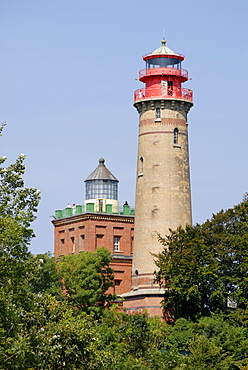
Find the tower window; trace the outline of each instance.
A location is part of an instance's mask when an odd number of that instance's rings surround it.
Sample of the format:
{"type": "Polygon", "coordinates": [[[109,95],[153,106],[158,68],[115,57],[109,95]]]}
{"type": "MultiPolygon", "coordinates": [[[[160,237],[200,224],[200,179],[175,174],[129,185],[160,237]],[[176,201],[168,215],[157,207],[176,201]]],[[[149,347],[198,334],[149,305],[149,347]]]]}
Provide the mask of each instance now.
{"type": "Polygon", "coordinates": [[[73,237],[70,238],[71,244],[71,249],[72,253],[75,253],[75,238],[73,237]]]}
{"type": "Polygon", "coordinates": [[[64,239],[60,239],[60,251],[59,251],[61,256],[62,254],[63,256],[64,251],[64,247],[65,241],[64,239]]]}
{"type": "Polygon", "coordinates": [[[174,131],[174,144],[178,144],[178,136],[179,132],[178,128],[175,128],[174,131]]]}
{"type": "Polygon", "coordinates": [[[144,160],[143,157],[140,157],[139,166],[139,175],[143,175],[143,166],[144,162],[143,164],[144,160]]]}
{"type": "Polygon", "coordinates": [[[120,241],[121,237],[115,236],[114,239],[114,253],[116,251],[120,251],[120,241]]]}
{"type": "Polygon", "coordinates": [[[115,294],[119,295],[120,293],[120,287],[122,280],[114,280],[114,290],[115,294]]]}
{"type": "Polygon", "coordinates": [[[79,244],[80,242],[79,248],[79,252],[84,250],[84,245],[85,235],[80,235],[79,244]]]}
{"type": "Polygon", "coordinates": [[[135,270],[134,284],[137,288],[139,284],[139,277],[138,270],[135,270]]]}
{"type": "Polygon", "coordinates": [[[172,81],[168,81],[168,95],[172,95],[173,91],[173,82],[172,81]]]}
{"type": "Polygon", "coordinates": [[[134,237],[131,237],[131,251],[130,251],[132,255],[133,251],[133,243],[134,237]]]}
{"type": "Polygon", "coordinates": [[[156,119],[160,119],[161,117],[161,113],[160,108],[156,108],[156,119]]]}
{"type": "Polygon", "coordinates": [[[103,212],[103,199],[99,199],[99,212],[103,212]]]}

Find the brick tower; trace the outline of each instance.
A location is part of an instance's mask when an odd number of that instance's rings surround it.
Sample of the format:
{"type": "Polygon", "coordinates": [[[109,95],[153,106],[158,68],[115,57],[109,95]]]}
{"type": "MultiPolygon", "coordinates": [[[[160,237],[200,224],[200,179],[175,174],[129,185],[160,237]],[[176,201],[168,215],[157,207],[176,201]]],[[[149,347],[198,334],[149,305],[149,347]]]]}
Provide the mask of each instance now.
{"type": "Polygon", "coordinates": [[[136,190],[135,221],[133,258],[132,279],[132,291],[124,295],[125,299],[125,307],[129,310],[146,309],[150,315],[161,315],[160,303],[163,297],[163,292],[154,282],[154,272],[156,268],[152,254],[160,252],[164,247],[157,240],[157,234],[165,235],[171,229],[191,224],[191,201],[189,168],[187,114],[192,106],[192,91],[182,87],[182,83],[188,80],[188,72],[180,67],[185,56],[174,52],[166,46],[166,42],[163,38],[161,47],[149,54],[145,55],[143,59],[146,63],[146,68],[139,72],[139,79],[146,86],[134,92],[134,105],[139,114],[139,133],[136,190]]]}

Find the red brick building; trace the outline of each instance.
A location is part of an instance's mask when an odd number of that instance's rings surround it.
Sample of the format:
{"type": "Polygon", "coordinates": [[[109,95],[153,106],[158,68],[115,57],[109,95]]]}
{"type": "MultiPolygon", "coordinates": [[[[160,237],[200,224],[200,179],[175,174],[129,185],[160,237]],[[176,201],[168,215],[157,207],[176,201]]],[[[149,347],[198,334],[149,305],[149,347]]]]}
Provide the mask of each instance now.
{"type": "Polygon", "coordinates": [[[98,248],[103,246],[109,250],[113,257],[111,265],[114,271],[115,293],[119,295],[131,290],[132,253],[134,228],[134,211],[127,203],[120,209],[118,205],[118,180],[111,173],[104,164],[102,157],[99,161],[99,165],[86,180],[86,198],[84,206],[80,205],[67,206],[64,210],[58,210],[54,213],[56,218],[52,222],[54,226],[54,255],[57,260],[63,256],[68,254],[79,253],[83,251],[89,251],[93,252],[98,248]]]}

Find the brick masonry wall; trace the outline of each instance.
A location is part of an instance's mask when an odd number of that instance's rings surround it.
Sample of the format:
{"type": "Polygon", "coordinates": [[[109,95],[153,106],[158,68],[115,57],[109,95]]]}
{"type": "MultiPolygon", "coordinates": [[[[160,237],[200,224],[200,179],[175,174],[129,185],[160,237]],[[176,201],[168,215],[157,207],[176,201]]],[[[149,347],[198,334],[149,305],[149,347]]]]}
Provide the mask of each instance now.
{"type": "Polygon", "coordinates": [[[188,148],[188,131],[187,118],[188,104],[181,101],[162,101],[147,101],[141,106],[137,107],[140,113],[137,169],[136,190],[134,252],[133,259],[133,287],[146,288],[153,284],[153,273],[156,267],[152,253],[159,253],[164,248],[158,241],[158,233],[162,236],[168,233],[170,229],[175,229],[180,225],[184,227],[191,222],[191,201],[188,148]],[[174,129],[178,129],[178,141],[174,143],[174,129]],[[160,108],[160,117],[156,118],[156,108],[160,108]]]}
{"type": "Polygon", "coordinates": [[[130,314],[141,313],[145,311],[152,317],[157,316],[161,317],[163,316],[163,312],[161,304],[162,299],[164,298],[161,296],[137,296],[139,297],[125,298],[124,306],[125,310],[128,314],[130,314]]]}
{"type": "Polygon", "coordinates": [[[117,215],[88,213],[52,221],[54,228],[54,255],[57,260],[65,255],[74,253],[76,254],[82,251],[88,251],[93,252],[98,248],[102,246],[109,250],[113,257],[110,267],[114,269],[115,281],[115,286],[111,291],[117,294],[121,294],[131,290],[132,249],[134,230],[134,217],[117,215]],[[114,237],[119,237],[119,250],[114,251],[114,237]]]}

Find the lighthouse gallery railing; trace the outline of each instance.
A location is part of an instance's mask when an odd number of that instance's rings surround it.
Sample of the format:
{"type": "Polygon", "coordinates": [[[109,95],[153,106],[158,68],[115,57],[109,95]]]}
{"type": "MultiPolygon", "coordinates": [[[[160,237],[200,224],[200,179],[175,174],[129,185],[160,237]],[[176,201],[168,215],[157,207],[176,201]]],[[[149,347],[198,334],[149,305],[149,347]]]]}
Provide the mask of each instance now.
{"type": "Polygon", "coordinates": [[[134,102],[136,102],[140,100],[152,98],[160,98],[167,99],[167,98],[171,99],[175,98],[178,99],[182,99],[190,101],[193,101],[193,91],[189,89],[185,88],[180,88],[172,86],[162,86],[160,87],[155,87],[143,88],[139,89],[134,92],[134,102]]]}

